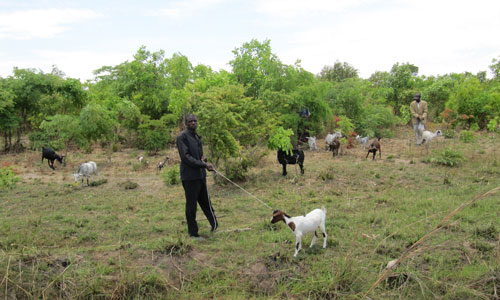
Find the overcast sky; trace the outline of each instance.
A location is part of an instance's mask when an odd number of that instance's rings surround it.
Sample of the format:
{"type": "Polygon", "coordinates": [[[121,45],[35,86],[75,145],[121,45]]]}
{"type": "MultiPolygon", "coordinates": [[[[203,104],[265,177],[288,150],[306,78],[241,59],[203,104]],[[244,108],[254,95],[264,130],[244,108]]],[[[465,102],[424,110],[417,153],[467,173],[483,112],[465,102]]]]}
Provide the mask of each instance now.
{"type": "Polygon", "coordinates": [[[318,74],[325,65],[333,65],[335,61],[346,62],[358,69],[361,77],[366,78],[376,71],[389,71],[394,63],[411,63],[419,67],[419,75],[442,75],[454,72],[473,72],[486,71],[491,78],[489,67],[493,58],[500,58],[500,0],[492,0],[273,0],[237,1],[223,0],[138,1],[52,0],[0,0],[0,77],[10,76],[14,67],[40,69],[44,72],[50,72],[54,64],[69,77],[78,78],[83,81],[93,78],[92,71],[106,65],[116,65],[131,59],[143,44],[151,52],[164,50],[168,59],[175,51],[187,56],[193,65],[204,64],[216,69],[232,70],[227,63],[234,58],[232,50],[253,39],[271,41],[272,50],[284,64],[292,64],[299,59],[306,70],[318,74]]]}

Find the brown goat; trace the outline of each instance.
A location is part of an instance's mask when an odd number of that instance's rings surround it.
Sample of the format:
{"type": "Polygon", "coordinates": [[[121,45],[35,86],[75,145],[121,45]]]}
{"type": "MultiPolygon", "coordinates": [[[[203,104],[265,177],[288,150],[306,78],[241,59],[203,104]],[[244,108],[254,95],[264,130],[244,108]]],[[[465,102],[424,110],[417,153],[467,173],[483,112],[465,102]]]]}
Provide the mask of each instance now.
{"type": "Polygon", "coordinates": [[[339,152],[340,145],[341,145],[340,141],[338,137],[336,137],[328,144],[329,146],[329,150],[332,151],[333,157],[338,156],[339,152]]]}
{"type": "Polygon", "coordinates": [[[371,152],[372,154],[373,152],[373,157],[372,159],[373,161],[376,155],[377,151],[379,151],[379,157],[381,160],[381,150],[380,139],[382,138],[378,138],[374,140],[373,141],[370,145],[366,156],[365,158],[367,158],[371,152]]]}

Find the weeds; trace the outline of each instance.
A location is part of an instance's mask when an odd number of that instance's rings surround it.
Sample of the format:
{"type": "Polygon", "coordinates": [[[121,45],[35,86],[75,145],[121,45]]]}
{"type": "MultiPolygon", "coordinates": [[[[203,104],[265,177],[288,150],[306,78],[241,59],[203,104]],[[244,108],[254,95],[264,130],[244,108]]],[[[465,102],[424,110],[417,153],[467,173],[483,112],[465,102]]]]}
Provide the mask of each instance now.
{"type": "Polygon", "coordinates": [[[7,188],[13,188],[16,184],[18,182],[21,180],[15,173],[13,168],[10,166],[0,167],[0,190],[7,188]]]}
{"type": "Polygon", "coordinates": [[[172,185],[176,185],[180,183],[180,172],[178,166],[173,166],[175,167],[166,167],[164,171],[161,174],[162,177],[164,182],[167,186],[172,185]]]}
{"type": "Polygon", "coordinates": [[[459,165],[464,159],[463,154],[450,148],[446,148],[437,156],[432,157],[428,157],[422,161],[429,163],[451,167],[455,167],[459,165]]]}

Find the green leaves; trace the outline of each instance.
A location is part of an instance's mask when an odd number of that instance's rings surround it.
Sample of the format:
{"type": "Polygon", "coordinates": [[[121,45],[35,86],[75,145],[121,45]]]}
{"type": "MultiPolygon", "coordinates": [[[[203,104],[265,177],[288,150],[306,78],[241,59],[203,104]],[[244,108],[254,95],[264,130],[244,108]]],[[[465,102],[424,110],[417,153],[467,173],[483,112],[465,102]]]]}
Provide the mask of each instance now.
{"type": "Polygon", "coordinates": [[[290,138],[293,134],[293,133],[291,129],[286,129],[286,130],[282,127],[277,127],[273,132],[273,133],[269,138],[267,145],[267,147],[271,150],[280,150],[280,149],[287,152],[287,154],[291,154],[292,149],[292,145],[290,139],[290,138]]]}

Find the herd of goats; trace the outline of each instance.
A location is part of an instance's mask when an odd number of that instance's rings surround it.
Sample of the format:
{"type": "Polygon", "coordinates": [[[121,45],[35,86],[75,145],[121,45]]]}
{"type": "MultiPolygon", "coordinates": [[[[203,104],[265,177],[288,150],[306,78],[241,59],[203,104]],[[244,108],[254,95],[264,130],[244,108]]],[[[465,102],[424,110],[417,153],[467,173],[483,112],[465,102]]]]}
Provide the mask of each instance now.
{"type": "MultiPolygon", "coordinates": [[[[297,164],[300,168],[301,174],[305,174],[303,166],[305,156],[303,150],[297,149],[293,149],[290,153],[282,150],[277,150],[277,156],[278,162],[282,165],[283,169],[282,175],[287,176],[286,164],[297,164]]],[[[381,158],[381,138],[375,138],[370,142],[369,136],[363,137],[358,135],[356,139],[360,144],[364,146],[367,151],[366,158],[372,153],[372,160],[375,159],[377,152],[379,153],[379,158],[381,158]]],[[[80,178],[82,183],[85,177],[89,185],[89,179],[91,175],[98,174],[97,166],[95,162],[90,161],[81,164],[77,172],[73,175],[76,183],[80,178]]],[[[328,149],[334,157],[339,154],[339,150],[341,146],[342,133],[339,131],[332,134],[330,133],[326,136],[325,141],[328,149]]],[[[62,164],[65,156],[58,155],[53,149],[46,147],[42,147],[42,160],[47,159],[49,167],[55,170],[54,163],[56,160],[62,164]]],[[[429,142],[437,136],[442,135],[441,129],[434,132],[425,130],[422,136],[422,143],[429,142]]],[[[303,139],[308,145],[310,150],[317,150],[316,137],[307,137],[303,139]]],[[[164,168],[170,157],[166,157],[163,161],[158,162],[156,168],[158,173],[164,168]]],[[[137,160],[141,163],[148,163],[143,156],[139,156],[137,160]]]]}

